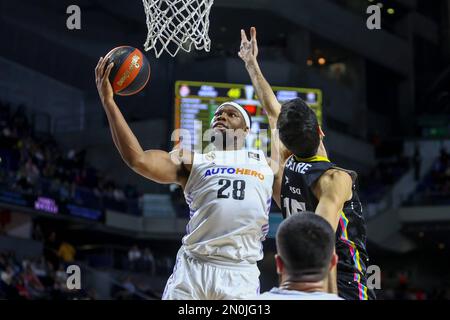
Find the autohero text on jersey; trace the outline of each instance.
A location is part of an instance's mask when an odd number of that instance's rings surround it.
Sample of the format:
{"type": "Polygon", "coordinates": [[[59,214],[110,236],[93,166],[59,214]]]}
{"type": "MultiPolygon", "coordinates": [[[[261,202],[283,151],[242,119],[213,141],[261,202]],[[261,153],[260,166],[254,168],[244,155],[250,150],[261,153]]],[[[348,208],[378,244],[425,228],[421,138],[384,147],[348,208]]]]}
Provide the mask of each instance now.
{"type": "Polygon", "coordinates": [[[264,174],[261,173],[257,171],[244,168],[223,167],[222,168],[218,168],[210,169],[206,170],[205,174],[203,175],[206,177],[219,174],[240,175],[247,175],[256,177],[261,180],[264,180],[265,178],[264,174]]]}

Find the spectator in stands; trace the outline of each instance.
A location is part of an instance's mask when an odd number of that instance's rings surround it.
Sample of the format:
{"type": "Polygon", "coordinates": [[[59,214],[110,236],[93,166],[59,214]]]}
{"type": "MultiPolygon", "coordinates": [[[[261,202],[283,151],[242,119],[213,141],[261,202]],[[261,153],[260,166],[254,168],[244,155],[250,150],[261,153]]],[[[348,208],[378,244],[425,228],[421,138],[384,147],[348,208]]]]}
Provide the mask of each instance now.
{"type": "Polygon", "coordinates": [[[0,277],[3,282],[8,286],[12,284],[13,278],[15,273],[14,272],[13,268],[10,264],[6,264],[5,270],[1,272],[0,277]]]}
{"type": "Polygon", "coordinates": [[[143,263],[143,267],[144,271],[149,272],[152,277],[155,273],[155,262],[156,264],[153,254],[149,248],[145,248],[144,251],[142,258],[143,263]]]}
{"type": "Polygon", "coordinates": [[[59,258],[57,254],[59,247],[57,241],[56,234],[55,232],[51,232],[47,239],[48,240],[44,242],[44,256],[47,261],[52,265],[53,269],[54,270],[58,270],[59,266],[59,258]]]}
{"type": "Polygon", "coordinates": [[[69,201],[73,199],[75,195],[75,186],[67,181],[64,181],[61,186],[60,189],[60,197],[59,197],[61,201],[69,201]]]}
{"type": "Polygon", "coordinates": [[[13,282],[15,274],[13,269],[11,265],[7,264],[5,268],[6,269],[1,270],[0,268],[0,298],[8,299],[19,299],[20,297],[18,294],[13,282]]]}
{"type": "Polygon", "coordinates": [[[121,285],[121,290],[120,290],[114,295],[115,299],[122,300],[127,300],[132,299],[135,292],[136,292],[136,288],[130,276],[127,276],[124,280],[121,285]]]}
{"type": "Polygon", "coordinates": [[[15,178],[15,182],[13,188],[18,191],[20,192],[29,193],[31,190],[32,186],[29,181],[24,167],[21,167],[17,173],[15,178]]]}
{"type": "Polygon", "coordinates": [[[34,274],[40,278],[44,278],[47,277],[49,271],[48,268],[45,258],[41,257],[39,259],[35,259],[35,260],[28,264],[28,263],[24,265],[24,269],[25,269],[30,266],[34,274]]]}
{"type": "Polygon", "coordinates": [[[116,187],[115,187],[113,192],[113,196],[116,201],[121,202],[125,200],[125,196],[122,190],[116,187]]]}
{"type": "Polygon", "coordinates": [[[18,278],[15,285],[15,288],[19,296],[23,298],[24,299],[29,300],[32,298],[30,293],[26,285],[25,286],[24,276],[22,273],[18,278]]]}
{"type": "Polygon", "coordinates": [[[54,298],[59,299],[64,299],[66,294],[70,291],[69,290],[67,286],[67,280],[68,276],[64,269],[64,268],[61,264],[59,268],[55,273],[55,277],[53,287],[53,294],[54,298]]]}
{"type": "Polygon", "coordinates": [[[137,245],[133,245],[135,246],[131,247],[128,253],[128,259],[131,271],[132,270],[137,272],[139,260],[141,259],[142,254],[137,245]]]}
{"type": "Polygon", "coordinates": [[[87,292],[85,300],[98,300],[98,295],[97,291],[93,288],[91,288],[87,290],[87,292]]]}
{"type": "Polygon", "coordinates": [[[134,294],[136,290],[136,289],[131,277],[129,275],[125,280],[123,284],[123,286],[129,293],[134,294]]]}
{"type": "Polygon", "coordinates": [[[40,280],[35,274],[31,268],[32,267],[28,265],[24,272],[23,277],[25,285],[32,298],[43,298],[45,294],[45,288],[41,281],[40,280]]]}
{"type": "Polygon", "coordinates": [[[438,159],[434,162],[431,172],[424,180],[418,190],[419,192],[415,195],[418,200],[414,201],[418,203],[433,204],[448,204],[450,192],[450,166],[449,157],[445,148],[446,147],[442,147],[440,151],[440,155],[438,159]]]}
{"type": "Polygon", "coordinates": [[[32,239],[36,241],[42,242],[44,239],[44,238],[40,224],[36,223],[35,223],[33,227],[32,235],[32,239]]]}
{"type": "Polygon", "coordinates": [[[45,162],[45,158],[40,146],[36,145],[35,149],[34,147],[33,160],[37,165],[39,169],[43,169],[45,162]]]}
{"type": "Polygon", "coordinates": [[[59,247],[57,255],[58,255],[65,264],[69,264],[75,261],[76,250],[73,245],[65,241],[62,241],[59,247]]]}

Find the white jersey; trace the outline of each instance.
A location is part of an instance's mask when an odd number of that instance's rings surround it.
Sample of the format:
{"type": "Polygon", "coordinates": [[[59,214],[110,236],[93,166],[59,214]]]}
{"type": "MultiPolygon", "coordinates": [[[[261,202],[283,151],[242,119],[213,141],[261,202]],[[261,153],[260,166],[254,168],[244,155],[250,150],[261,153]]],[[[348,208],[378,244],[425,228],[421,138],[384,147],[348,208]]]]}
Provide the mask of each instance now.
{"type": "Polygon", "coordinates": [[[344,300],[335,294],[331,294],[323,292],[307,292],[292,290],[288,290],[277,288],[273,288],[273,289],[258,296],[249,299],[252,300],[344,300]]]}
{"type": "Polygon", "coordinates": [[[231,265],[242,264],[254,264],[263,257],[262,243],[269,229],[268,219],[271,203],[273,180],[273,172],[268,164],[263,152],[243,149],[236,151],[214,151],[204,154],[194,154],[192,169],[184,191],[186,200],[190,209],[190,220],[187,226],[186,234],[183,238],[182,243],[187,253],[199,258],[231,265]]]}

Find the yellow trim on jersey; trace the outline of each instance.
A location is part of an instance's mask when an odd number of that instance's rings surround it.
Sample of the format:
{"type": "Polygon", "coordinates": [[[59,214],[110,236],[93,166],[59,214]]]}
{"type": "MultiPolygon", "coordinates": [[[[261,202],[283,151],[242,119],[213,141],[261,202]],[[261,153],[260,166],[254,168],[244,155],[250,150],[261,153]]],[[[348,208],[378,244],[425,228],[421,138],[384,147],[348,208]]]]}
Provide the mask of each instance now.
{"type": "Polygon", "coordinates": [[[330,161],[327,157],[319,156],[318,155],[307,158],[301,158],[294,155],[295,160],[299,162],[322,162],[320,161],[326,162],[330,162],[330,161]]]}

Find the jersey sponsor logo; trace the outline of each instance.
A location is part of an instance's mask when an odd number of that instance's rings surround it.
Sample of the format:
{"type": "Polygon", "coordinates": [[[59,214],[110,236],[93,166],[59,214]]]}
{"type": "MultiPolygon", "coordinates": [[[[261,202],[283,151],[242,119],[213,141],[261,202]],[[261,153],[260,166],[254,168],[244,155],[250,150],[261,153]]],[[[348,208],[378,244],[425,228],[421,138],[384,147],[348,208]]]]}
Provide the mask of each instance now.
{"type": "Polygon", "coordinates": [[[301,195],[301,189],[299,188],[297,188],[290,186],[289,189],[291,193],[301,195]]]}
{"type": "Polygon", "coordinates": [[[296,162],[291,158],[286,164],[286,168],[292,171],[302,174],[306,174],[307,172],[312,166],[311,164],[300,162],[296,162]]]}
{"type": "Polygon", "coordinates": [[[254,159],[258,161],[260,161],[260,155],[257,153],[252,152],[248,152],[248,157],[252,159],[254,159]]]}
{"type": "Polygon", "coordinates": [[[262,181],[265,179],[265,175],[257,171],[243,168],[224,167],[222,168],[207,169],[205,173],[204,177],[213,176],[219,174],[240,175],[245,175],[252,176],[256,177],[262,181]]]}

